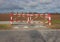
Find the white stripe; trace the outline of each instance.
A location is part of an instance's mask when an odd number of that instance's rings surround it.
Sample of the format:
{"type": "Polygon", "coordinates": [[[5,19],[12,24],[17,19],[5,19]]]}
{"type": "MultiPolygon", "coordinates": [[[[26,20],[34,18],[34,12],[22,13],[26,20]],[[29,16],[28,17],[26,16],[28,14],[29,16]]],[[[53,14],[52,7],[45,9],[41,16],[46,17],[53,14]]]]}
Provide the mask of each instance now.
{"type": "Polygon", "coordinates": [[[12,20],[12,16],[9,18],[11,18],[10,22],[10,24],[14,23],[11,21],[12,20]]]}
{"type": "Polygon", "coordinates": [[[49,20],[51,20],[51,17],[49,17],[49,20]]]}
{"type": "Polygon", "coordinates": [[[30,14],[30,16],[33,16],[33,14],[30,14]]]}
{"type": "Polygon", "coordinates": [[[15,14],[14,14],[12,15],[17,15],[15,14]]]}
{"type": "Polygon", "coordinates": [[[10,20],[10,24],[13,24],[12,20],[11,22],[10,20]]]}
{"type": "Polygon", "coordinates": [[[29,22],[29,18],[28,16],[27,23],[29,22]]]}
{"type": "Polygon", "coordinates": [[[51,24],[52,23],[49,23],[49,27],[51,24]]]}
{"type": "Polygon", "coordinates": [[[31,18],[30,16],[30,20],[31,22],[31,18]]]}
{"type": "Polygon", "coordinates": [[[11,19],[12,21],[12,16],[10,17],[11,19]]]}

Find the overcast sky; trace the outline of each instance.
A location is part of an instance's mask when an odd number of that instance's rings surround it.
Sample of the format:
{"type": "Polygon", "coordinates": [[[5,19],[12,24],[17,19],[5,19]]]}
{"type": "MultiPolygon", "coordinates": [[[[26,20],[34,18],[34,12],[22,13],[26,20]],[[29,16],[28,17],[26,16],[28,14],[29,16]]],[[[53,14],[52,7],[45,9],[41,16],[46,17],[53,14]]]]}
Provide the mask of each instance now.
{"type": "Polygon", "coordinates": [[[16,12],[34,12],[45,13],[47,12],[52,13],[56,13],[56,12],[60,13],[60,0],[0,0],[0,12],[13,12],[11,11],[16,12]]]}

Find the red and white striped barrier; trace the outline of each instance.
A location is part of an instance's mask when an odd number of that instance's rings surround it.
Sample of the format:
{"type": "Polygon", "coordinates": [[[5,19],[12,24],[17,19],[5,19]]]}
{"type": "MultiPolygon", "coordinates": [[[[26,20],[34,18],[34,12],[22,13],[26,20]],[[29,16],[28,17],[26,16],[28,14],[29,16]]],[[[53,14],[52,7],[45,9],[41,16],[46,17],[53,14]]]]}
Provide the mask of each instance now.
{"type": "Polygon", "coordinates": [[[50,27],[51,24],[51,14],[48,14],[48,21],[50,27]]]}
{"type": "Polygon", "coordinates": [[[48,19],[48,24],[51,25],[51,14],[17,14],[19,13],[15,14],[11,13],[10,16],[10,24],[13,24],[14,21],[19,22],[17,21],[21,21],[16,19],[17,20],[13,20],[13,17],[14,15],[23,17],[27,16],[28,17],[26,22],[29,23],[31,23],[33,19],[32,20],[32,16],[38,17],[41,16],[45,17],[45,19],[48,19]]]}
{"type": "Polygon", "coordinates": [[[11,13],[10,16],[10,24],[13,24],[13,13],[11,13]]]}

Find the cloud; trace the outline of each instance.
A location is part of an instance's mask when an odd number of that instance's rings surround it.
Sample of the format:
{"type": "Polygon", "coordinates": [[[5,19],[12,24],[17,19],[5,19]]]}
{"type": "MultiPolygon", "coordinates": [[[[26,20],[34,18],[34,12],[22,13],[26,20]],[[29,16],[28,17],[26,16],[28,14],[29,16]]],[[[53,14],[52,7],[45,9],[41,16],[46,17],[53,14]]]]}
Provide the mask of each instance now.
{"type": "Polygon", "coordinates": [[[40,0],[40,4],[41,3],[47,4],[53,2],[53,0],[40,0]]]}
{"type": "MultiPolygon", "coordinates": [[[[11,9],[16,12],[16,11],[20,10],[18,11],[30,11],[43,12],[57,12],[55,11],[59,12],[60,10],[57,9],[60,9],[60,0],[0,0],[0,12],[2,10],[7,10],[7,12],[10,8],[11,9]]],[[[3,12],[4,11],[2,11],[2,12],[3,12]]]]}
{"type": "Polygon", "coordinates": [[[4,3],[4,0],[0,0],[0,4],[4,3]]]}

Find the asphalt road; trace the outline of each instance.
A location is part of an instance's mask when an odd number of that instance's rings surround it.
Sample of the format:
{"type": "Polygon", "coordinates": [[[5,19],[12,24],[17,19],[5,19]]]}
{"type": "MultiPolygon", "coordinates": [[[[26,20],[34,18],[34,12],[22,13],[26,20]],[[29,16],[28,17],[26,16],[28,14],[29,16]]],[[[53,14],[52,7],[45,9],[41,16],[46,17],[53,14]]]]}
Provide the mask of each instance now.
{"type": "Polygon", "coordinates": [[[60,29],[59,31],[57,30],[53,30],[49,29],[45,26],[42,24],[32,24],[34,25],[30,24],[20,24],[22,25],[18,24],[20,25],[13,25],[12,28],[17,29],[19,30],[10,30],[2,31],[1,29],[0,34],[0,42],[60,42],[60,29]],[[40,28],[42,30],[20,30],[20,28],[40,28]],[[43,31],[43,29],[44,29],[44,30],[43,31]]]}
{"type": "Polygon", "coordinates": [[[60,31],[55,30],[57,31],[51,31],[43,30],[45,31],[41,30],[42,31],[32,30],[25,31],[19,30],[21,31],[0,31],[0,42],[60,42],[60,31]]]}

